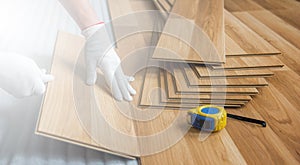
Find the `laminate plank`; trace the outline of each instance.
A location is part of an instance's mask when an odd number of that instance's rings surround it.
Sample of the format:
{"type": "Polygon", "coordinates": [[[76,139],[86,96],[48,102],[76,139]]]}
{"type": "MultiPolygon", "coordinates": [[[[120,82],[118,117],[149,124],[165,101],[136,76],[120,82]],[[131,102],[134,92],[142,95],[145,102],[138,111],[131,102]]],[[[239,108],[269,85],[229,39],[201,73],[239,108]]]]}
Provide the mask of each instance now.
{"type": "MultiPolygon", "coordinates": [[[[280,51],[275,48],[261,37],[252,30],[249,28],[233,15],[226,10],[224,11],[225,17],[225,31],[228,36],[228,38],[230,38],[243,50],[248,54],[260,54],[258,55],[265,54],[280,54],[280,51]]],[[[237,52],[229,50],[236,50],[230,47],[234,45],[232,45],[232,41],[229,41],[229,43],[226,43],[226,47],[229,47],[228,49],[225,50],[227,50],[226,55],[233,55],[237,52]]]]}
{"type": "MultiPolygon", "coordinates": [[[[160,84],[160,76],[165,76],[162,74],[160,74],[160,69],[158,68],[147,68],[146,74],[145,75],[143,88],[141,92],[140,101],[139,105],[143,107],[161,108],[168,109],[189,109],[202,105],[204,105],[208,103],[207,101],[201,102],[188,103],[168,102],[162,102],[161,97],[162,96],[167,97],[166,95],[162,95],[161,92],[163,92],[162,88],[160,88],[160,86],[165,84],[160,84]]],[[[213,102],[217,105],[231,107],[238,107],[242,106],[240,104],[228,105],[224,102],[218,101],[213,102]]]]}
{"type": "Polygon", "coordinates": [[[229,78],[222,76],[224,77],[218,78],[199,78],[192,69],[189,65],[176,65],[178,66],[174,68],[174,72],[178,72],[182,71],[186,80],[187,81],[189,86],[193,87],[205,87],[209,86],[218,87],[218,86],[223,87],[254,87],[258,88],[259,87],[263,87],[268,85],[267,81],[263,78],[250,78],[246,77],[238,78],[229,78]]]}
{"type": "Polygon", "coordinates": [[[256,3],[252,1],[254,0],[246,0],[242,1],[236,0],[225,0],[224,3],[224,5],[225,9],[231,12],[249,11],[262,10],[264,10],[265,9],[256,3]]]}
{"type": "MultiPolygon", "coordinates": [[[[230,135],[239,149],[248,164],[255,164],[258,162],[266,162],[272,164],[296,164],[300,163],[295,158],[291,152],[294,152],[296,147],[292,149],[286,147],[286,141],[281,139],[280,138],[274,129],[274,127],[269,124],[273,123],[270,119],[271,116],[272,120],[276,119],[280,121],[285,119],[287,117],[282,117],[271,115],[261,115],[260,112],[273,114],[279,112],[271,112],[270,107],[267,107],[265,102],[259,100],[266,96],[264,91],[263,93],[264,95],[261,94],[256,98],[245,106],[239,110],[235,109],[225,109],[230,113],[264,120],[267,122],[268,126],[265,128],[231,119],[228,120],[227,125],[227,129],[230,135]]],[[[267,101],[267,102],[271,103],[276,100],[272,99],[267,101]]],[[[270,90],[268,87],[262,90],[270,90]]],[[[278,124],[278,121],[274,122],[278,124]]]]}
{"type": "MultiPolygon", "coordinates": [[[[176,89],[174,81],[172,81],[166,85],[165,86],[165,92],[168,97],[169,100],[178,100],[178,99],[183,100],[187,99],[188,100],[228,100],[247,101],[250,101],[252,98],[248,95],[242,95],[234,94],[222,93],[218,94],[214,93],[206,94],[200,93],[192,94],[176,93],[176,89]]],[[[165,78],[164,80],[166,84],[167,82],[167,73],[165,73],[165,78]]]]}
{"type": "MultiPolygon", "coordinates": [[[[282,93],[278,91],[276,87],[271,84],[269,88],[265,88],[261,90],[261,94],[251,102],[249,108],[248,106],[243,109],[243,112],[247,111],[246,112],[258,114],[268,122],[268,125],[272,132],[267,131],[253,133],[259,137],[264,136],[264,137],[258,139],[268,139],[269,141],[258,143],[254,146],[252,150],[259,148],[261,152],[264,152],[263,156],[255,155],[255,160],[265,160],[267,155],[272,155],[273,159],[269,161],[271,162],[273,161],[280,164],[298,164],[300,160],[299,153],[300,145],[299,140],[299,129],[297,126],[299,123],[299,110],[294,106],[291,103],[282,93]],[[266,143],[274,143],[269,145],[266,143]]],[[[247,158],[245,158],[253,163],[253,157],[249,158],[249,147],[247,150],[241,146],[239,150],[243,150],[247,158]]],[[[240,143],[237,139],[236,143],[240,143]]],[[[296,84],[297,88],[300,85],[296,84]]],[[[286,85],[284,84],[280,83],[278,84],[286,85]]],[[[290,88],[289,90],[294,90],[290,88]]],[[[235,137],[232,135],[233,139],[235,137]]]]}
{"type": "Polygon", "coordinates": [[[282,55],[278,56],[278,57],[283,63],[294,71],[299,75],[300,75],[300,58],[299,56],[295,56],[295,54],[300,54],[300,50],[271,29],[262,22],[260,21],[250,14],[246,12],[237,12],[239,13],[234,13],[235,16],[245,23],[248,27],[252,29],[258,34],[266,40],[275,47],[282,52],[282,55]]]}
{"type": "MultiPolygon", "coordinates": [[[[134,158],[125,153],[117,150],[109,149],[97,143],[83,127],[81,122],[77,119],[78,112],[76,109],[75,101],[73,98],[73,80],[74,76],[82,82],[83,75],[74,74],[74,70],[77,60],[83,64],[84,60],[78,60],[79,55],[84,45],[84,39],[74,35],[63,32],[59,32],[56,44],[51,70],[51,74],[55,76],[56,80],[48,84],[46,93],[39,117],[36,131],[38,134],[56,139],[83,146],[97,150],[129,158],[134,158]]],[[[121,128],[119,129],[132,135],[132,132],[125,129],[133,125],[132,122],[127,120],[124,118],[119,118],[124,125],[125,130],[121,128]]],[[[107,92],[103,92],[103,88],[95,88],[96,92],[102,93],[101,98],[105,98],[107,99],[112,98],[107,92]]],[[[119,117],[118,113],[114,111],[110,112],[117,117],[119,117]]],[[[90,96],[86,96],[83,91],[82,96],[89,100],[90,96]]],[[[86,115],[89,115],[90,112],[86,106],[86,115]]],[[[105,104],[101,105],[112,107],[111,105],[105,104]]],[[[88,92],[91,87],[86,86],[88,92]]],[[[110,139],[114,142],[114,137],[110,139]]],[[[117,144],[118,139],[115,139],[117,144]]],[[[108,129],[103,129],[104,130],[110,130],[108,129]]],[[[82,67],[82,71],[84,71],[82,67]]]]}
{"type": "Polygon", "coordinates": [[[216,104],[221,105],[225,104],[225,107],[229,107],[229,105],[240,105],[242,106],[249,101],[233,100],[227,100],[225,96],[224,99],[185,99],[170,99],[168,94],[167,87],[165,87],[169,84],[166,82],[165,81],[165,73],[163,73],[167,71],[160,70],[160,76],[159,78],[160,84],[159,84],[162,91],[160,94],[161,94],[160,98],[162,103],[175,103],[180,105],[181,104],[202,104],[206,105],[207,104],[216,104]]]}
{"type": "Polygon", "coordinates": [[[221,66],[212,66],[213,69],[245,69],[264,68],[280,68],[284,66],[284,65],[277,57],[273,56],[251,56],[253,57],[247,56],[243,56],[245,57],[237,57],[239,58],[233,57],[229,57],[226,59],[227,63],[221,66]]]}
{"type": "Polygon", "coordinates": [[[168,84],[172,85],[173,84],[168,82],[173,81],[175,85],[174,84],[176,93],[191,93],[189,94],[202,93],[206,94],[215,93],[223,93],[245,95],[256,95],[258,92],[256,88],[234,88],[230,87],[226,88],[219,87],[217,88],[213,87],[207,88],[209,87],[199,88],[192,88],[188,86],[186,81],[182,72],[175,72],[169,73],[168,71],[167,76],[167,80],[168,84]]]}
{"type": "Polygon", "coordinates": [[[295,46],[299,49],[300,48],[300,44],[299,40],[300,36],[300,30],[292,26],[269,11],[257,11],[253,12],[248,12],[257,19],[264,23],[267,26],[275,32],[280,35],[295,46]]]}
{"type": "Polygon", "coordinates": [[[224,16],[225,18],[225,30],[226,56],[235,56],[256,55],[275,55],[280,54],[280,51],[279,51],[253,31],[246,26],[240,21],[227,11],[224,16]]]}
{"type": "MultiPolygon", "coordinates": [[[[286,22],[293,26],[299,30],[300,30],[300,22],[298,20],[300,16],[300,13],[299,8],[288,8],[290,9],[278,10],[268,10],[286,22]]],[[[300,4],[299,1],[298,4],[300,4]]]]}
{"type": "MultiPolygon", "coordinates": [[[[276,10],[287,9],[291,9],[300,7],[300,3],[295,0],[284,0],[286,1],[278,0],[251,0],[261,6],[267,10],[276,10]]],[[[237,2],[239,0],[233,0],[237,2]]]]}
{"type": "Polygon", "coordinates": [[[247,77],[269,77],[274,76],[274,73],[271,71],[267,69],[256,69],[238,70],[213,70],[210,66],[192,65],[194,64],[190,65],[191,68],[194,72],[198,78],[205,78],[224,77],[228,78],[247,77]]]}
{"type": "Polygon", "coordinates": [[[171,14],[168,19],[153,55],[152,58],[170,61],[188,61],[198,63],[208,62],[211,63],[223,63],[225,60],[224,22],[223,15],[223,0],[197,0],[193,1],[177,0],[173,7],[171,14]]]}

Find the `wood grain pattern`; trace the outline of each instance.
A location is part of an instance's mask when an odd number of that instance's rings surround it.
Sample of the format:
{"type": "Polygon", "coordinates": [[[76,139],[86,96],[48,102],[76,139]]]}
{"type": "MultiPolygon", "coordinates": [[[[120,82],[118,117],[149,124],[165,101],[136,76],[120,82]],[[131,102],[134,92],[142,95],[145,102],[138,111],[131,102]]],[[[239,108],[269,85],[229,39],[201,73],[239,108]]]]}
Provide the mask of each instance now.
{"type": "MultiPolygon", "coordinates": [[[[161,108],[168,109],[188,109],[209,103],[209,101],[208,100],[189,102],[190,103],[182,102],[176,102],[172,101],[162,102],[161,95],[165,98],[162,100],[166,100],[167,95],[166,94],[162,94],[160,93],[165,91],[160,87],[166,84],[161,84],[160,80],[160,76],[164,76],[164,74],[161,74],[159,68],[147,68],[147,70],[144,79],[144,83],[143,88],[141,92],[139,105],[143,107],[161,108]]],[[[213,102],[217,105],[219,105],[229,107],[239,107],[244,103],[238,104],[225,104],[224,100],[219,100],[217,101],[211,101],[213,102]]]]}
{"type": "MultiPolygon", "coordinates": [[[[276,48],[284,52],[280,58],[288,67],[283,68],[283,70],[272,70],[275,74],[275,78],[267,78],[270,85],[269,87],[260,89],[260,93],[254,97],[252,101],[241,109],[225,109],[228,111],[240,115],[266,120],[268,125],[265,129],[254,125],[230,119],[226,128],[220,132],[213,134],[205,141],[199,141],[199,131],[192,129],[175,145],[166,150],[150,156],[142,156],[140,160],[142,164],[246,164],[259,164],[263,162],[267,164],[299,164],[300,160],[299,154],[300,150],[299,110],[300,105],[299,100],[300,86],[298,82],[300,81],[300,75],[296,72],[299,67],[299,62],[298,57],[292,52],[297,52],[297,47],[280,34],[278,34],[272,30],[265,32],[263,29],[266,25],[255,17],[246,18],[241,16],[240,19],[260,35],[271,43],[276,48]],[[248,25],[249,20],[253,19],[261,24],[248,25]]],[[[39,120],[39,122],[47,121],[42,126],[49,127],[46,131],[50,130],[51,134],[42,133],[46,136],[54,137],[58,135],[62,135],[62,137],[56,137],[57,139],[77,144],[94,149],[103,150],[90,138],[82,127],[74,111],[68,111],[68,109],[53,108],[46,113],[48,117],[39,120]],[[57,117],[49,117],[49,114],[57,115],[57,117]],[[79,141],[71,140],[73,139],[79,139],[79,141]]],[[[54,56],[53,62],[57,61],[61,64],[61,68],[52,67],[52,71],[58,70],[63,77],[55,74],[56,78],[55,82],[49,84],[46,96],[50,94],[54,95],[56,99],[54,104],[50,106],[60,107],[60,105],[67,107],[73,105],[66,103],[73,97],[64,97],[58,94],[70,91],[70,83],[63,83],[63,80],[68,82],[73,74],[69,71],[73,64],[66,61],[74,60],[74,54],[78,54],[82,39],[77,40],[78,38],[71,35],[70,40],[64,40],[64,44],[57,46],[66,51],[59,53],[59,56],[54,56]],[[49,88],[57,82],[60,82],[59,89],[55,92],[50,92],[49,88]],[[68,44],[72,45],[72,49],[65,49],[69,46],[63,45],[68,44]],[[60,58],[60,56],[71,56],[70,58],[60,58]],[[67,102],[62,101],[67,98],[67,102]]],[[[135,122],[132,129],[130,122],[125,126],[127,131],[132,131],[137,135],[147,135],[156,133],[162,131],[172,123],[178,114],[178,111],[166,110],[158,117],[151,122],[135,122]]],[[[143,74],[137,73],[136,80],[134,86],[138,87],[141,80],[143,80],[143,74]]],[[[114,112],[107,111],[106,115],[110,120],[119,115],[114,112]]],[[[127,46],[133,49],[135,44],[127,46]]],[[[99,100],[103,103],[100,96],[98,95],[99,100]]],[[[41,116],[46,115],[42,111],[41,116]]],[[[133,37],[131,41],[137,40],[133,37]]],[[[122,125],[121,130],[124,129],[124,125],[122,125]]],[[[96,91],[101,90],[96,87],[96,91]]],[[[104,149],[105,152],[112,152],[106,150],[104,149]]],[[[99,81],[97,84],[102,85],[99,81]]],[[[136,102],[138,98],[134,98],[136,102]]]]}
{"type": "Polygon", "coordinates": [[[173,81],[175,84],[176,93],[189,93],[193,94],[198,93],[208,94],[213,93],[226,93],[230,94],[249,95],[254,95],[258,93],[257,89],[255,88],[245,88],[221,87],[213,87],[193,88],[189,87],[186,81],[182,72],[175,72],[169,73],[168,71],[167,76],[167,81],[169,85],[172,86],[172,83],[169,83],[169,82],[173,81]]]}
{"type": "MultiPolygon", "coordinates": [[[[260,94],[249,104],[240,110],[236,110],[226,109],[229,111],[241,115],[268,120],[269,127],[262,129],[253,125],[233,120],[229,120],[228,123],[227,130],[242,154],[248,164],[255,164],[263,162],[270,164],[299,164],[299,154],[298,140],[289,139],[289,137],[295,138],[295,132],[300,132],[298,131],[282,132],[282,130],[292,130],[297,129],[300,127],[290,125],[291,123],[298,122],[298,120],[290,117],[290,105],[285,107],[286,101],[283,97],[288,97],[289,102],[299,109],[299,104],[297,104],[297,94],[300,92],[295,92],[295,89],[298,90],[298,85],[297,81],[300,74],[295,74],[292,70],[286,69],[284,73],[276,72],[276,78],[268,78],[270,84],[275,83],[277,88],[281,88],[280,92],[275,92],[271,89],[267,88],[263,88],[263,91],[268,91],[260,94]],[[270,105],[274,102],[276,102],[276,107],[269,109],[274,105],[270,105]],[[279,94],[280,99],[276,99],[279,94]],[[284,93],[282,98],[281,92],[284,93]],[[277,102],[282,102],[278,104],[277,102]]],[[[272,39],[268,40],[272,45],[281,51],[285,50],[289,50],[293,52],[291,48],[296,47],[293,46],[278,34],[268,28],[264,30],[260,26],[257,31],[262,37],[272,39]],[[289,49],[284,49],[285,45],[289,49]]],[[[174,150],[164,153],[142,158],[142,163],[147,164],[158,164],[162,162],[166,164],[185,164],[186,159],[174,160],[175,159],[166,160],[166,158],[171,157],[178,152],[185,154],[181,152],[181,148],[174,147],[174,150]]],[[[299,69],[298,60],[294,53],[289,54],[289,51],[287,51],[284,55],[278,57],[288,66],[294,66],[293,69],[295,71],[299,69]]],[[[290,1],[271,0],[266,1],[262,0],[262,1],[270,3],[280,2],[285,3],[290,1]]],[[[252,27],[257,26],[256,22],[252,22],[252,27]]],[[[190,164],[199,164],[199,162],[190,162],[190,164]]],[[[235,0],[242,4],[246,1],[241,1],[235,0]]],[[[208,162],[201,162],[204,164],[208,164],[208,162]]],[[[294,113],[294,108],[292,108],[292,113],[294,113]]],[[[242,11],[245,9],[238,8],[242,11]]]]}
{"type": "MultiPolygon", "coordinates": [[[[245,25],[238,19],[233,15],[226,10],[224,10],[225,16],[225,31],[227,35],[227,37],[234,41],[246,54],[255,54],[259,55],[270,54],[280,54],[280,51],[279,51],[261,37],[245,25]]],[[[238,55],[235,49],[231,48],[231,46],[235,46],[230,42],[226,42],[226,47],[228,47],[228,49],[226,49],[226,55],[238,55]]]]}
{"type": "Polygon", "coordinates": [[[162,91],[161,94],[160,98],[162,103],[168,103],[187,104],[195,104],[193,103],[202,104],[217,104],[221,105],[225,104],[225,107],[230,107],[230,105],[244,105],[249,101],[241,100],[227,100],[225,95],[221,100],[220,94],[219,96],[216,96],[212,95],[211,99],[181,99],[182,97],[178,99],[170,99],[168,94],[169,92],[166,86],[168,86],[167,82],[165,80],[165,73],[163,73],[167,71],[160,70],[160,77],[159,79],[160,83],[160,87],[162,91]],[[218,97],[220,99],[212,99],[218,97]]]}
{"type": "Polygon", "coordinates": [[[225,0],[224,3],[225,8],[229,11],[231,12],[248,11],[264,10],[265,9],[256,3],[252,1],[254,0],[246,0],[242,1],[236,0],[225,0]]]}
{"type": "Polygon", "coordinates": [[[262,36],[265,40],[269,41],[272,45],[282,52],[282,55],[277,57],[281,60],[281,61],[285,63],[287,66],[300,75],[300,58],[299,56],[295,56],[295,54],[300,54],[300,50],[281,36],[282,35],[278,34],[271,29],[262,22],[261,22],[253,16],[250,14],[246,12],[240,12],[238,13],[234,13],[235,16],[245,23],[248,27],[252,28],[255,32],[262,36]]]}
{"type": "Polygon", "coordinates": [[[224,77],[230,78],[243,77],[270,77],[274,75],[275,74],[271,71],[266,69],[256,69],[238,70],[213,70],[212,67],[208,66],[207,67],[199,65],[190,65],[197,77],[201,78],[205,78],[224,77]]]}
{"type": "Polygon", "coordinates": [[[226,58],[227,63],[221,66],[212,66],[213,69],[245,69],[264,68],[280,68],[284,66],[284,65],[277,57],[273,56],[256,56],[248,57],[250,56],[246,56],[244,57],[240,57],[238,58],[234,57],[230,57],[226,58]]]}
{"type": "Polygon", "coordinates": [[[288,41],[298,48],[300,48],[299,37],[300,39],[300,30],[288,24],[283,20],[273,14],[269,11],[256,11],[254,12],[249,12],[249,13],[262,22],[271,29],[278,34],[279,34],[288,41]]]}
{"type": "Polygon", "coordinates": [[[223,77],[217,78],[199,78],[195,73],[192,68],[188,65],[183,65],[185,64],[179,65],[177,63],[177,67],[175,66],[174,72],[182,71],[186,80],[187,81],[189,86],[194,87],[192,86],[199,87],[211,86],[218,87],[254,87],[258,88],[259,87],[263,87],[268,85],[267,81],[263,78],[250,78],[246,77],[236,78],[229,78],[225,77],[225,75],[223,72],[223,77]]]}
{"type": "MultiPolygon", "coordinates": [[[[179,100],[177,99],[183,100],[187,99],[188,100],[226,100],[246,101],[250,101],[251,99],[252,98],[248,95],[240,95],[232,93],[233,94],[226,93],[222,93],[218,94],[214,93],[206,93],[208,94],[200,93],[193,94],[189,93],[177,93],[175,84],[176,85],[174,81],[169,81],[171,82],[167,84],[169,85],[165,85],[165,90],[163,89],[168,97],[166,97],[170,100],[179,100]]],[[[165,72],[164,82],[166,83],[168,82],[167,77],[167,73],[165,72]]]]}
{"type": "Polygon", "coordinates": [[[193,1],[177,0],[167,21],[165,27],[157,45],[157,47],[153,55],[153,58],[162,60],[173,61],[186,61],[198,63],[208,62],[211,63],[221,63],[225,61],[225,54],[224,52],[225,48],[224,33],[223,4],[223,0],[197,0],[193,1]],[[178,17],[178,15],[183,17],[184,18],[178,17]]]}
{"type": "MultiPolygon", "coordinates": [[[[84,146],[101,151],[129,158],[134,158],[132,157],[120,152],[110,150],[97,143],[93,140],[82,126],[80,122],[77,117],[77,113],[73,98],[73,76],[75,65],[81,50],[84,44],[84,40],[83,38],[66,33],[60,32],[57,39],[52,66],[51,73],[57,79],[53,82],[48,84],[47,91],[44,100],[38,123],[36,132],[41,135],[79,145],[84,146]]],[[[111,98],[110,95],[106,96],[111,98]]]]}

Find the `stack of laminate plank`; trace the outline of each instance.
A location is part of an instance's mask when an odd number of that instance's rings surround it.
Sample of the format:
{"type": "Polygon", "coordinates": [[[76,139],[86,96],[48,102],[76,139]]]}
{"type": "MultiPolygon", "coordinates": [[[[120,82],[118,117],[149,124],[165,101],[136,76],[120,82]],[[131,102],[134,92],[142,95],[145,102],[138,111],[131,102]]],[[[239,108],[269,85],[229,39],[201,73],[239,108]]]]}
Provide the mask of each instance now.
{"type": "Polygon", "coordinates": [[[160,62],[160,68],[148,68],[145,74],[144,83],[140,98],[140,106],[146,106],[176,108],[191,108],[199,105],[208,104],[214,104],[229,107],[241,107],[251,100],[251,98],[259,93],[259,88],[269,86],[265,78],[275,75],[270,69],[283,67],[283,64],[277,57],[281,52],[275,48],[268,42],[247,26],[236,17],[225,9],[223,0],[195,0],[191,1],[181,0],[174,1],[164,0],[153,0],[155,6],[163,13],[162,16],[165,22],[162,32],[158,38],[152,59],[160,62]],[[149,89],[159,88],[162,90],[154,92],[149,89]]]}

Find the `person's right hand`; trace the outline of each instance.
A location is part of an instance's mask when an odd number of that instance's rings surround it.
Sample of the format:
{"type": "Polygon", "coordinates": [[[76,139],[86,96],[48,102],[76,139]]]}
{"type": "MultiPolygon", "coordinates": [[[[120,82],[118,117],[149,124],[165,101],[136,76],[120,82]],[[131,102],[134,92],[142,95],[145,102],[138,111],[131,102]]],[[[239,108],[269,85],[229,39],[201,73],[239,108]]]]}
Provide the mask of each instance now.
{"type": "Polygon", "coordinates": [[[1,88],[10,94],[18,98],[20,98],[35,95],[39,95],[44,93],[46,89],[45,84],[46,83],[53,80],[55,78],[51,75],[47,75],[45,70],[41,70],[36,64],[33,60],[21,55],[15,53],[5,52],[0,52],[0,88],[1,88]]]}
{"type": "Polygon", "coordinates": [[[104,75],[106,83],[110,89],[112,94],[116,100],[121,101],[124,99],[127,101],[132,101],[133,99],[131,95],[135,95],[136,92],[129,83],[135,79],[132,77],[125,76],[121,67],[121,62],[119,57],[112,46],[113,46],[111,41],[108,35],[108,33],[104,24],[99,24],[90,27],[83,31],[83,34],[86,38],[85,50],[86,64],[86,83],[89,85],[94,85],[97,79],[97,71],[96,73],[97,66],[100,68],[104,75]]]}

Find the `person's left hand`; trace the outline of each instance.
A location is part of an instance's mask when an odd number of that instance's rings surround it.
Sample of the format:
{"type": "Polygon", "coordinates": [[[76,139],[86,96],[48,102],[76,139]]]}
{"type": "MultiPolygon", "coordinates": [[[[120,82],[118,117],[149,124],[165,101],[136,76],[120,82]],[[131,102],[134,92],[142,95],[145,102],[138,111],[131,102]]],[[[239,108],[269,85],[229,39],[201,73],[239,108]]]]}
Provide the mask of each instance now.
{"type": "Polygon", "coordinates": [[[46,74],[46,70],[41,70],[33,60],[21,55],[15,54],[17,53],[0,52],[0,88],[1,88],[10,94],[18,98],[21,98],[34,95],[39,95],[44,93],[46,89],[45,84],[46,83],[53,80],[54,78],[52,75],[46,74]]]}

